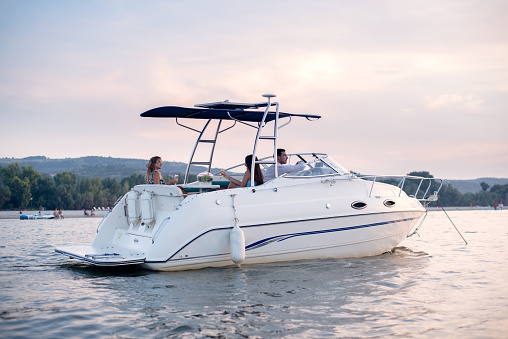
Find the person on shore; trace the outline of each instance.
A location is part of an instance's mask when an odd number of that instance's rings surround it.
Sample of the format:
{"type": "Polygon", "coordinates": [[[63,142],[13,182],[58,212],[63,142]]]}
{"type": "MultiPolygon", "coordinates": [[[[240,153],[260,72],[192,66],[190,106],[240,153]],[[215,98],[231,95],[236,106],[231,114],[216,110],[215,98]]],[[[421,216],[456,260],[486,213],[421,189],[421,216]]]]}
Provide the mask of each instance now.
{"type": "Polygon", "coordinates": [[[54,213],[53,213],[55,218],[58,219],[59,218],[57,209],[55,207],[54,213]]]}
{"type": "Polygon", "coordinates": [[[147,166],[146,183],[149,184],[164,184],[173,185],[177,183],[179,179],[175,178],[173,179],[168,183],[166,183],[162,177],[161,173],[159,171],[162,167],[163,162],[160,156],[153,156],[149,161],[146,166],[147,166]]]}
{"type": "MultiPolygon", "coordinates": [[[[252,160],[252,155],[248,155],[245,159],[245,164],[244,164],[247,168],[244,174],[242,181],[240,181],[232,177],[223,170],[221,170],[221,175],[231,181],[227,188],[248,187],[264,184],[264,180],[262,172],[259,164],[254,164],[254,180],[255,182],[253,186],[251,182],[252,160]]],[[[255,160],[258,160],[256,156],[255,160]]]]}
{"type": "Polygon", "coordinates": [[[83,209],[84,215],[84,216],[88,217],[89,215],[86,209],[83,209]]]}
{"type": "MultiPolygon", "coordinates": [[[[305,163],[300,160],[294,165],[288,165],[287,163],[288,157],[285,149],[277,149],[277,164],[278,177],[285,173],[296,171],[302,171],[305,167],[305,163]]],[[[267,181],[271,180],[275,178],[275,164],[266,169],[265,176],[265,180],[267,181]]]]}
{"type": "Polygon", "coordinates": [[[61,208],[58,213],[59,218],[64,219],[63,212],[63,211],[61,208]]]}

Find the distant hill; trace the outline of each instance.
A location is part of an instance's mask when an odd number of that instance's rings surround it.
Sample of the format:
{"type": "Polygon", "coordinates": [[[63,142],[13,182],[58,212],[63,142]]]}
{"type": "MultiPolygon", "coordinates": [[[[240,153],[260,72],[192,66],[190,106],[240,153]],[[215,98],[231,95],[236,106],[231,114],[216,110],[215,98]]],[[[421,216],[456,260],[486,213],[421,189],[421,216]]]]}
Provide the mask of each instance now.
{"type": "MultiPolygon", "coordinates": [[[[81,177],[99,177],[102,179],[108,177],[113,177],[119,180],[133,174],[145,174],[147,159],[134,159],[91,156],[77,158],[51,159],[44,156],[31,156],[18,159],[14,158],[0,158],[0,166],[4,167],[8,165],[16,162],[21,166],[27,166],[32,165],[35,171],[45,174],[54,174],[65,171],[70,171],[81,177]]],[[[164,161],[162,173],[165,175],[179,173],[185,174],[187,163],[177,162],[164,161]]],[[[196,174],[207,170],[202,166],[192,166],[190,172],[196,174]]],[[[212,172],[217,172],[221,169],[212,169],[212,172]]]]}
{"type": "Polygon", "coordinates": [[[482,190],[481,185],[482,182],[485,182],[491,187],[497,184],[503,185],[508,184],[508,178],[477,178],[479,179],[467,180],[452,180],[444,179],[443,182],[445,184],[451,184],[455,188],[462,194],[467,193],[477,193],[482,190]]]}
{"type": "MultiPolygon", "coordinates": [[[[31,156],[24,158],[0,158],[0,166],[4,167],[8,165],[16,162],[21,166],[27,166],[31,165],[37,171],[44,174],[54,174],[65,171],[70,171],[82,177],[99,177],[102,179],[108,177],[112,177],[118,180],[133,174],[145,174],[147,159],[114,158],[110,157],[90,156],[77,158],[51,159],[44,156],[31,156]]],[[[470,180],[454,180],[444,179],[444,184],[450,184],[463,194],[469,192],[476,193],[482,190],[480,183],[485,181],[491,187],[496,184],[508,184],[508,178],[479,178],[470,180]]],[[[168,175],[178,173],[185,174],[187,163],[165,161],[162,173],[168,175]]],[[[191,173],[197,174],[206,170],[204,166],[192,166],[191,173]]],[[[213,168],[212,172],[216,173],[221,169],[213,168]]]]}

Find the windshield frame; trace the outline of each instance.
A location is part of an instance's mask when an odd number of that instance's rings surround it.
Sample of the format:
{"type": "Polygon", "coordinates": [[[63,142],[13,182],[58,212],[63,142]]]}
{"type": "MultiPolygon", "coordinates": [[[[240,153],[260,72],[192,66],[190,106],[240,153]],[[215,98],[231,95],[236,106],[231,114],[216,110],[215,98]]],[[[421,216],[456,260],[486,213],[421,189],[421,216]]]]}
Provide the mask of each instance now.
{"type": "Polygon", "coordinates": [[[297,161],[296,162],[301,160],[305,162],[305,167],[302,171],[287,173],[281,176],[291,178],[314,177],[345,175],[351,175],[351,172],[339,164],[325,153],[296,153],[288,155],[289,159],[288,163],[291,163],[291,158],[296,157],[297,161]]]}

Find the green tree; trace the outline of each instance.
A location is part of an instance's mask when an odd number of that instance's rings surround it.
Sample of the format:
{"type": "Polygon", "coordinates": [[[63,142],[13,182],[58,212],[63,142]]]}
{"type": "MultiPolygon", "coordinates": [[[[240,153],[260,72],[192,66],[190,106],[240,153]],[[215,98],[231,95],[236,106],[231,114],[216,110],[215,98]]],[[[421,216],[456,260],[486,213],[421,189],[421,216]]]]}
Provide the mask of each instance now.
{"type": "Polygon", "coordinates": [[[450,206],[460,206],[462,196],[460,192],[450,184],[446,184],[448,185],[443,185],[438,195],[438,201],[432,204],[434,205],[447,207],[450,206]]]}
{"type": "Polygon", "coordinates": [[[110,194],[117,196],[119,196],[121,193],[121,187],[116,178],[112,178],[108,177],[102,180],[102,185],[104,189],[108,190],[110,194]]]}
{"type": "Polygon", "coordinates": [[[18,163],[16,162],[17,163],[9,164],[8,166],[1,168],[0,177],[1,175],[2,180],[6,186],[10,187],[14,179],[14,178],[18,177],[18,179],[21,172],[18,163]]]}
{"type": "Polygon", "coordinates": [[[69,188],[73,189],[76,187],[77,183],[77,179],[76,174],[73,173],[69,171],[66,171],[56,174],[54,178],[56,186],[64,185],[68,187],[69,188]]]}
{"type": "Polygon", "coordinates": [[[37,186],[38,182],[42,177],[42,175],[38,172],[34,170],[32,165],[28,165],[30,166],[22,166],[21,168],[21,172],[18,176],[22,179],[26,178],[29,180],[30,186],[35,188],[37,186]]]}
{"type": "Polygon", "coordinates": [[[83,208],[90,209],[93,207],[94,207],[94,198],[92,193],[90,192],[85,192],[83,195],[83,208]]]}
{"type": "Polygon", "coordinates": [[[33,195],[34,201],[35,206],[40,207],[44,207],[47,209],[53,209],[58,207],[56,200],[56,190],[55,181],[51,177],[46,175],[41,177],[38,181],[36,186],[32,188],[33,195]]]}
{"type": "MultiPolygon", "coordinates": [[[[431,195],[438,189],[440,184],[434,180],[425,180],[413,178],[407,178],[404,183],[404,190],[408,195],[417,197],[422,199],[426,192],[426,197],[431,195]]],[[[415,171],[408,173],[408,176],[412,176],[433,179],[431,178],[435,178],[427,171],[415,171]]]]}
{"type": "Polygon", "coordinates": [[[508,184],[503,185],[497,184],[496,183],[489,191],[496,194],[499,201],[496,202],[499,204],[501,199],[503,202],[507,202],[508,200],[508,184]]]}
{"type": "Polygon", "coordinates": [[[77,178],[76,174],[68,171],[64,171],[55,175],[54,179],[56,187],[56,199],[57,204],[56,208],[70,209],[75,208],[75,202],[73,197],[76,189],[77,183],[77,178]]]}
{"type": "Polygon", "coordinates": [[[71,209],[74,208],[73,190],[67,185],[65,185],[61,184],[56,187],[56,194],[57,198],[56,199],[57,205],[55,208],[71,209]]]}
{"type": "Polygon", "coordinates": [[[10,202],[11,192],[11,191],[9,187],[3,184],[1,177],[0,180],[0,208],[5,208],[4,206],[9,200],[10,202]]]}
{"type": "Polygon", "coordinates": [[[487,191],[490,186],[490,185],[485,182],[481,182],[481,184],[480,184],[483,191],[487,191]]]}
{"type": "Polygon", "coordinates": [[[490,192],[484,191],[483,190],[475,194],[476,205],[481,206],[493,206],[495,203],[495,198],[490,192]]]}
{"type": "Polygon", "coordinates": [[[121,190],[121,195],[127,193],[130,189],[136,185],[143,184],[145,184],[145,176],[140,174],[133,174],[128,177],[123,178],[120,182],[121,190]]]}
{"type": "Polygon", "coordinates": [[[24,208],[28,207],[30,200],[31,195],[30,190],[29,180],[27,178],[21,179],[16,176],[12,181],[10,186],[11,194],[10,201],[15,208],[24,208]]]}

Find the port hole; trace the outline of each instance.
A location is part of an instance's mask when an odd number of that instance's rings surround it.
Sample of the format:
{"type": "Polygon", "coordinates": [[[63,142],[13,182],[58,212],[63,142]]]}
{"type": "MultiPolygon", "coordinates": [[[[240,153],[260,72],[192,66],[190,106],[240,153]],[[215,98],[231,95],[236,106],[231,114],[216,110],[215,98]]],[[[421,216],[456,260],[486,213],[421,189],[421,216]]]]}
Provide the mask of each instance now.
{"type": "Polygon", "coordinates": [[[384,205],[388,207],[392,207],[395,206],[395,202],[391,200],[386,200],[385,202],[384,200],[384,205]]]}
{"type": "Polygon", "coordinates": [[[353,202],[351,205],[352,208],[360,210],[361,209],[363,209],[367,207],[367,204],[366,203],[361,201],[356,201],[358,202],[353,202]]]}

